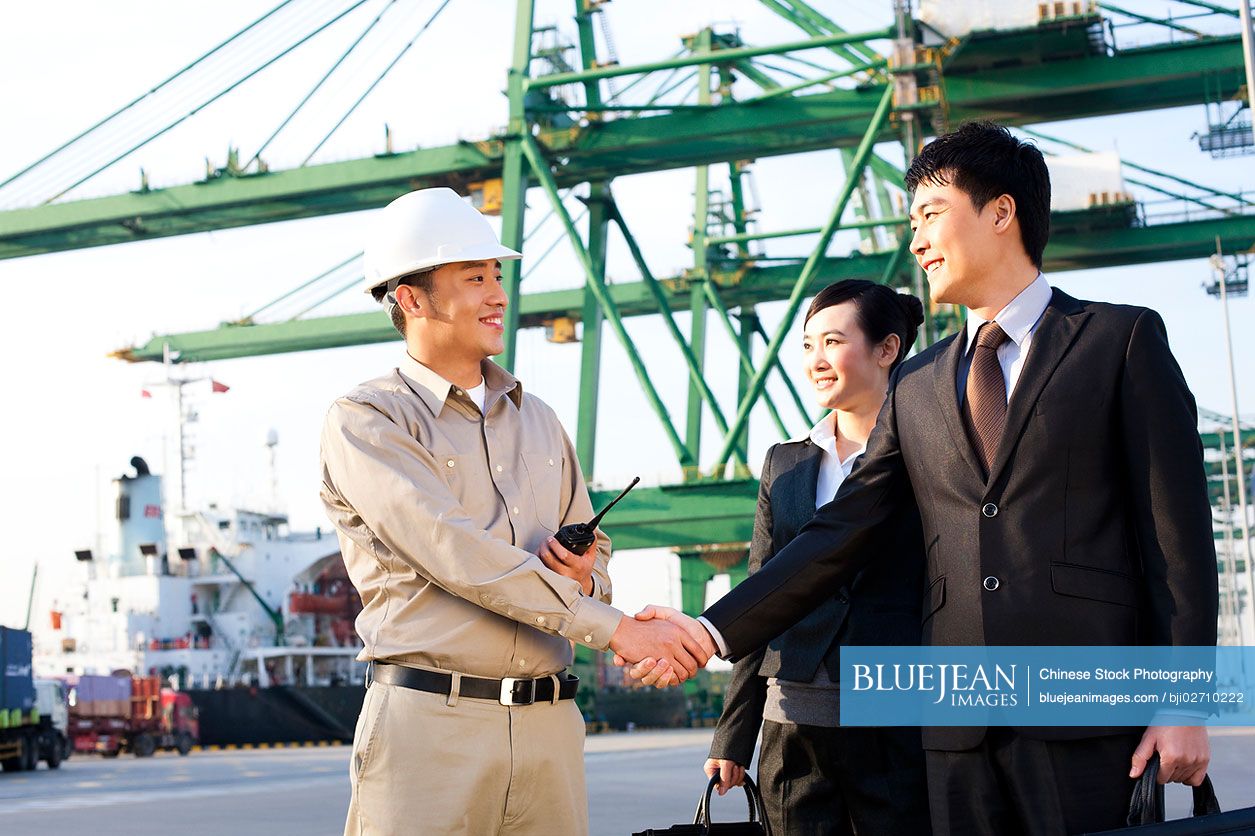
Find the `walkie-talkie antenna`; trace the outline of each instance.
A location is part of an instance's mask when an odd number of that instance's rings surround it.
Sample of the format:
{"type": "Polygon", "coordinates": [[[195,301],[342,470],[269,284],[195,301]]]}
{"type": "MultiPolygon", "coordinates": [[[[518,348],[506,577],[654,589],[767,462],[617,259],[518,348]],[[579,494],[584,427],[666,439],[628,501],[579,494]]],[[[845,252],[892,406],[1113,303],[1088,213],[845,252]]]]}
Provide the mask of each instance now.
{"type": "Polygon", "coordinates": [[[591,528],[595,528],[600,522],[606,513],[618,503],[640,480],[640,476],[636,476],[632,481],[620,494],[596,515],[587,525],[591,528]]]}
{"type": "Polygon", "coordinates": [[[576,554],[584,554],[587,550],[596,540],[596,528],[608,511],[612,508],[640,481],[640,477],[636,477],[618,496],[604,508],[589,523],[572,523],[561,527],[554,535],[554,539],[564,548],[576,554]]]}

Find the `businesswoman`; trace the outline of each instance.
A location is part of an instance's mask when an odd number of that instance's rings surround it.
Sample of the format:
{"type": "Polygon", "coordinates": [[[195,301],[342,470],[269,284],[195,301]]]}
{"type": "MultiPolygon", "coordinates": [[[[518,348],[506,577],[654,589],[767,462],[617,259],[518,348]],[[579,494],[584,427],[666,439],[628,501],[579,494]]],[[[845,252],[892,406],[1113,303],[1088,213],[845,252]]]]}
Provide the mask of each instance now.
{"type": "MultiPolygon", "coordinates": [[[[919,644],[923,587],[923,540],[917,511],[910,506],[884,527],[872,545],[881,556],[853,582],[763,649],[736,662],[705,771],[708,777],[720,773],[720,792],[741,784],[761,728],[758,776],[774,834],[926,834],[930,832],[923,758],[919,728],[839,728],[839,650],[841,645],[919,644]]],[[[802,364],[819,405],[832,411],[806,435],[771,447],[763,467],[749,565],[752,574],[789,542],[820,506],[831,500],[863,451],[887,392],[890,374],[906,355],[923,320],[920,300],[869,281],[847,280],[826,287],[814,299],[805,317],[802,364]]]]}

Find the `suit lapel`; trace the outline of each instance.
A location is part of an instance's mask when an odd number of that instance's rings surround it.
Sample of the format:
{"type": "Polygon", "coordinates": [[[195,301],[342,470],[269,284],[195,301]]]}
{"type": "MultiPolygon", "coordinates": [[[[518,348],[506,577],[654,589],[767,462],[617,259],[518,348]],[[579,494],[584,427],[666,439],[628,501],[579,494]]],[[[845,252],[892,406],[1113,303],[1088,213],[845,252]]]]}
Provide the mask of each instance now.
{"type": "Polygon", "coordinates": [[[935,392],[939,410],[950,433],[955,446],[979,482],[984,483],[984,472],[974,452],[961,415],[957,393],[957,371],[966,343],[964,326],[954,337],[937,362],[933,364],[935,392]]]}
{"type": "Polygon", "coordinates": [[[790,511],[798,516],[791,522],[795,531],[814,516],[818,477],[821,462],[824,452],[812,442],[805,442],[799,450],[794,472],[795,478],[791,480],[791,494],[788,498],[790,511]]]}
{"type": "Polygon", "coordinates": [[[1064,356],[1070,348],[1088,316],[1079,302],[1056,288],[1050,303],[1044,312],[1030,343],[1028,355],[1008,405],[1005,428],[990,473],[989,484],[993,483],[1007,464],[1013,450],[1042,391],[1064,356]]]}

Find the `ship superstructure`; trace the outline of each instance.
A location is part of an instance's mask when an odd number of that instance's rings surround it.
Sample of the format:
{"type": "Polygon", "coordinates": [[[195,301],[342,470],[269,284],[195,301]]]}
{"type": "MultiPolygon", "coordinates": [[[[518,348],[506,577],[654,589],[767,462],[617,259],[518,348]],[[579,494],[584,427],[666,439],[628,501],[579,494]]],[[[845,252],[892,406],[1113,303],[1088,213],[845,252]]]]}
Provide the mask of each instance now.
{"type": "Polygon", "coordinates": [[[43,674],[103,673],[118,669],[163,676],[182,688],[209,688],[246,683],[260,686],[345,684],[361,677],[361,665],[354,660],[361,647],[352,625],[361,604],[345,573],[336,538],[330,532],[292,532],[285,514],[240,509],[167,512],[160,476],[151,472],[143,458],[132,458],[133,473],[115,479],[114,515],[118,525],[117,552],[103,557],[88,550],[78,552],[81,580],[57,596],[49,631],[43,634],[35,666],[43,674]]]}

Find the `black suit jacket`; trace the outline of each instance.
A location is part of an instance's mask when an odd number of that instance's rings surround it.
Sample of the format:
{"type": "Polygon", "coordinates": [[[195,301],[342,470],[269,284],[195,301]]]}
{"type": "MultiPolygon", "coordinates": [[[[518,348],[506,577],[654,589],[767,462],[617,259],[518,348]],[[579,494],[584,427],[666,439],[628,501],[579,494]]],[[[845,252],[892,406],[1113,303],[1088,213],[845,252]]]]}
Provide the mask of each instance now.
{"type": "MultiPolygon", "coordinates": [[[[838,493],[769,564],[706,611],[705,616],[723,635],[733,657],[743,656],[778,634],[855,575],[872,555],[866,548],[875,527],[914,497],[921,513],[926,547],[923,640],[935,645],[1212,645],[1216,639],[1217,577],[1211,521],[1194,400],[1169,349],[1162,318],[1146,308],[1079,301],[1056,289],[1034,333],[1022,373],[1009,401],[1003,439],[987,479],[966,436],[954,382],[964,341],[951,336],[899,366],[865,453],[838,493]],[[987,577],[998,579],[997,589],[985,589],[987,577]]],[[[926,748],[960,750],[978,745],[985,731],[978,728],[932,728],[923,733],[926,748]]],[[[1041,738],[1081,738],[1111,730],[1087,728],[1020,729],[1041,738]]]]}
{"type": "MultiPolygon", "coordinates": [[[[873,560],[849,585],[829,594],[815,609],[768,644],[738,660],[725,695],[723,713],[715,733],[710,757],[730,759],[746,766],[750,763],[763,717],[767,676],[798,682],[811,682],[822,664],[834,682],[839,682],[841,645],[912,645],[920,643],[921,598],[923,587],[922,531],[917,510],[912,502],[897,509],[890,522],[879,531],[872,547],[873,560]]],[[[755,573],[795,537],[798,531],[814,516],[818,474],[825,452],[809,440],[778,444],[769,449],[763,465],[753,537],[750,545],[749,571],[755,573]]]]}

